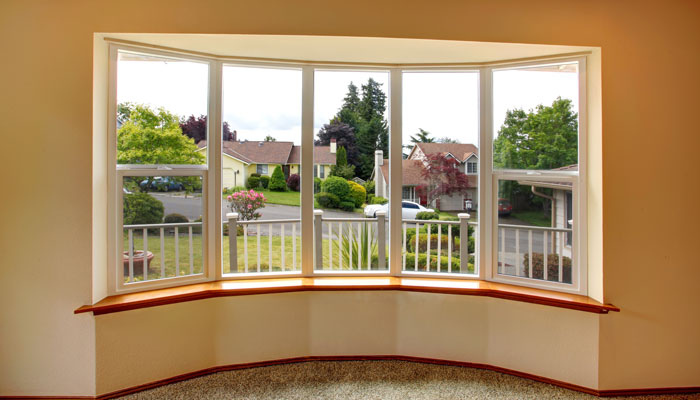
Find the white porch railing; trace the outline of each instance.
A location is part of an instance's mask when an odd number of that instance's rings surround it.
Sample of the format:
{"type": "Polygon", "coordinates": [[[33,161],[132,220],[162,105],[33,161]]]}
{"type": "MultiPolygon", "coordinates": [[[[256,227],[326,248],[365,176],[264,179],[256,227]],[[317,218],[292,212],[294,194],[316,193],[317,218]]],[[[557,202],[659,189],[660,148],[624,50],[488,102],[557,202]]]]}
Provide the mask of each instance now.
{"type": "MultiPolygon", "coordinates": [[[[388,251],[387,220],[385,212],[378,212],[376,218],[323,218],[323,210],[314,210],[314,270],[327,272],[388,271],[388,251]]],[[[237,213],[228,213],[227,218],[229,237],[229,261],[231,273],[260,273],[301,272],[297,249],[297,233],[300,229],[300,219],[239,221],[237,213]],[[278,262],[273,262],[273,253],[278,262]]],[[[421,220],[402,220],[403,230],[403,246],[402,269],[407,272],[450,273],[474,274],[475,256],[469,246],[469,226],[476,227],[477,223],[468,221],[469,214],[459,214],[459,221],[421,220]],[[414,227],[415,231],[408,237],[408,231],[414,227]]]]}
{"type": "Polygon", "coordinates": [[[123,228],[126,232],[127,237],[126,248],[123,255],[124,273],[125,282],[135,282],[136,278],[143,281],[168,278],[173,276],[192,275],[202,272],[201,262],[195,265],[195,242],[199,238],[199,243],[201,247],[201,237],[194,234],[195,230],[201,232],[202,222],[190,222],[186,223],[175,223],[153,224],[123,225],[123,228]],[[187,236],[188,265],[180,266],[180,235],[185,232],[187,236]],[[149,235],[151,230],[158,230],[159,240],[152,248],[158,253],[154,254],[149,251],[149,235]],[[172,234],[173,240],[174,256],[166,260],[166,238],[172,234]],[[158,255],[160,273],[151,270],[151,262],[158,255]],[[141,236],[140,248],[137,253],[135,241],[141,236]],[[134,230],[142,234],[135,237],[134,230]]]}
{"type": "Polygon", "coordinates": [[[260,273],[298,272],[302,270],[298,257],[300,253],[297,248],[297,232],[300,232],[300,219],[254,220],[248,221],[238,220],[238,213],[227,213],[227,220],[229,236],[229,262],[230,268],[229,273],[260,273]],[[242,226],[242,249],[238,249],[239,226],[242,226]],[[273,249],[278,246],[272,243],[278,241],[274,238],[279,236],[279,249],[273,249]],[[249,251],[256,252],[251,263],[249,251]],[[260,241],[264,236],[267,242],[266,246],[260,241]],[[289,233],[291,240],[286,240],[289,233]],[[242,266],[239,259],[242,255],[242,266]],[[249,247],[249,240],[253,245],[249,247]]]}
{"type": "Polygon", "coordinates": [[[565,283],[571,283],[572,260],[571,247],[566,245],[566,235],[572,234],[572,229],[516,225],[498,224],[498,274],[523,277],[535,279],[565,283]]]}

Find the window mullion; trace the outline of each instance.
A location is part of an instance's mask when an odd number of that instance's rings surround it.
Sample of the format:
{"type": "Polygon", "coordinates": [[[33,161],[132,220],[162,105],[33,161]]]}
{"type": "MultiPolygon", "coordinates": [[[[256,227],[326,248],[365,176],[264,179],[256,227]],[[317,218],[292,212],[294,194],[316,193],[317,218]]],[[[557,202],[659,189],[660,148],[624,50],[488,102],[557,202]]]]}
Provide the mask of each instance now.
{"type": "Polygon", "coordinates": [[[479,145],[478,176],[479,198],[479,222],[477,239],[479,274],[479,279],[491,279],[493,275],[494,256],[493,252],[496,229],[493,228],[497,222],[493,215],[494,197],[493,199],[492,159],[493,123],[492,72],[492,68],[481,68],[479,76],[480,94],[479,98],[480,112],[480,124],[479,128],[480,134],[479,145]]]}
{"type": "Polygon", "coordinates": [[[402,70],[393,68],[390,72],[390,98],[389,105],[390,113],[389,168],[390,198],[389,204],[390,208],[389,217],[389,270],[391,275],[397,276],[401,274],[402,248],[401,244],[402,236],[402,184],[403,180],[402,171],[402,70]]]}
{"type": "Polygon", "coordinates": [[[314,152],[314,130],[313,126],[314,108],[314,68],[310,66],[306,66],[302,68],[302,127],[301,152],[301,233],[306,242],[301,249],[301,263],[303,276],[311,276],[314,272],[314,248],[312,238],[314,234],[313,220],[314,190],[313,174],[314,152]]]}
{"type": "Polygon", "coordinates": [[[220,279],[222,275],[222,258],[223,248],[221,231],[222,211],[222,158],[222,75],[222,62],[213,60],[209,65],[209,89],[208,104],[209,122],[207,127],[208,159],[208,171],[206,175],[206,181],[208,194],[204,212],[206,216],[206,229],[204,233],[205,252],[204,263],[206,270],[205,274],[210,279],[220,279]]]}

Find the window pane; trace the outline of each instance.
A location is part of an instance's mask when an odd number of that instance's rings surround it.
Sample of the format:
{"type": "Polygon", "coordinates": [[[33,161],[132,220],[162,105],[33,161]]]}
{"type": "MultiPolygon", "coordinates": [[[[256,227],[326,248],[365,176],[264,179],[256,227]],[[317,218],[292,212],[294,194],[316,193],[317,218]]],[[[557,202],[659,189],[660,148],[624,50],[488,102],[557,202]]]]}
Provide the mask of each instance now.
{"type": "Polygon", "coordinates": [[[176,277],[203,273],[202,210],[202,180],[200,176],[149,176],[145,177],[123,177],[123,212],[122,216],[123,230],[123,270],[125,283],[176,277]],[[144,272],[144,258],[147,266],[144,272]]]}
{"type": "Polygon", "coordinates": [[[207,138],[208,75],[208,65],[204,63],[152,56],[147,56],[120,50],[118,58],[117,79],[117,164],[205,164],[207,154],[197,145],[207,138]]]}
{"type": "Polygon", "coordinates": [[[479,158],[479,107],[478,103],[479,77],[477,72],[403,72],[403,139],[404,157],[402,171],[403,193],[412,196],[404,199],[421,204],[420,209],[403,209],[403,220],[414,220],[420,211],[437,211],[440,222],[427,225],[403,224],[406,252],[403,262],[405,271],[451,272],[474,273],[475,237],[473,232],[478,218],[478,179],[476,166],[479,158]],[[470,212],[470,221],[473,225],[461,236],[458,213],[470,212]],[[466,240],[468,244],[464,254],[460,253],[460,240],[466,240]],[[467,263],[464,271],[460,269],[462,257],[467,263]]]}
{"type": "Polygon", "coordinates": [[[505,70],[493,71],[494,141],[494,168],[545,170],[577,165],[578,161],[578,94],[579,80],[577,63],[563,63],[505,70]]]}
{"type": "Polygon", "coordinates": [[[566,239],[572,235],[571,227],[567,218],[567,198],[571,198],[571,186],[565,183],[540,182],[529,180],[516,181],[508,180],[499,180],[497,205],[498,219],[498,274],[530,278],[540,280],[568,283],[572,283],[572,248],[566,239]],[[546,259],[542,254],[547,254],[546,259]]]}
{"type": "Polygon", "coordinates": [[[229,232],[228,223],[223,228],[224,239],[223,266],[224,273],[266,273],[297,272],[301,270],[301,260],[299,172],[301,149],[301,70],[223,66],[223,102],[222,185],[224,189],[223,214],[236,211],[239,215],[236,232],[229,232]],[[231,270],[231,256],[228,237],[231,233],[236,235],[236,266],[231,270]]]}
{"type": "Polygon", "coordinates": [[[388,210],[388,206],[378,203],[387,203],[388,196],[387,174],[389,165],[388,92],[389,73],[385,72],[327,71],[316,70],[315,75],[314,128],[315,132],[314,163],[319,172],[315,181],[316,208],[323,209],[323,218],[342,218],[343,221],[323,221],[322,226],[322,249],[314,249],[323,253],[323,266],[315,265],[316,270],[388,270],[388,225],[378,227],[378,222],[364,218],[361,211],[371,218],[388,210]],[[384,258],[380,267],[379,257],[384,258]]]}

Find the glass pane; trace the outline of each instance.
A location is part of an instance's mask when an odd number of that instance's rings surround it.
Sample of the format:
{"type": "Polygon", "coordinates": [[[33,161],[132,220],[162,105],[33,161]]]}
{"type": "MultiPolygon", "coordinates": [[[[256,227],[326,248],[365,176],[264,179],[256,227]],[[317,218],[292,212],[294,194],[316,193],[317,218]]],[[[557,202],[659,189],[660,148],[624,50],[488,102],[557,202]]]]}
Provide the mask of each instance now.
{"type": "Polygon", "coordinates": [[[120,50],[118,58],[117,79],[117,164],[206,164],[206,152],[197,145],[207,137],[208,76],[208,64],[197,62],[143,55],[120,50]]]}
{"type": "Polygon", "coordinates": [[[572,187],[566,183],[539,182],[532,180],[513,181],[509,180],[499,180],[497,205],[498,219],[498,274],[516,276],[548,281],[568,283],[572,283],[572,246],[568,241],[572,234],[572,224],[571,209],[567,199],[571,199],[572,187]]]}
{"type": "Polygon", "coordinates": [[[403,138],[404,157],[402,171],[402,187],[403,199],[409,202],[402,209],[405,253],[403,263],[404,270],[415,271],[474,273],[475,240],[474,229],[478,220],[478,200],[479,120],[479,77],[477,72],[403,72],[403,138]],[[458,213],[470,213],[468,232],[461,236],[458,213]],[[438,220],[442,222],[415,226],[409,220],[438,220]],[[467,254],[460,254],[460,239],[468,241],[467,254]],[[461,257],[467,260],[467,270],[461,271],[461,257]],[[438,269],[438,252],[440,256],[438,269]]]}
{"type": "Polygon", "coordinates": [[[291,272],[301,270],[300,205],[300,178],[299,173],[301,149],[301,70],[223,66],[223,127],[222,160],[223,214],[236,211],[239,215],[236,231],[236,268],[231,269],[231,252],[228,238],[230,228],[226,223],[223,227],[224,242],[223,263],[223,273],[291,272]]]}
{"type": "Polygon", "coordinates": [[[380,227],[378,221],[363,218],[374,218],[388,211],[388,186],[383,177],[387,177],[389,165],[388,88],[389,72],[327,71],[315,71],[314,120],[315,139],[314,156],[314,181],[315,209],[323,209],[323,218],[339,218],[343,221],[322,221],[322,249],[314,249],[323,253],[323,265],[314,267],[319,270],[387,270],[388,216],[384,217],[384,226],[380,227]],[[379,260],[382,253],[384,257],[381,268],[379,260]]]}
{"type": "Polygon", "coordinates": [[[577,170],[578,156],[578,102],[579,86],[578,63],[564,63],[497,71],[493,72],[494,168],[547,170],[565,167],[577,170]]]}
{"type": "Polygon", "coordinates": [[[122,216],[123,230],[123,270],[125,283],[159,279],[203,273],[202,208],[202,178],[198,176],[148,176],[144,177],[123,177],[123,212],[122,216]],[[144,272],[144,258],[147,266],[144,272]]]}

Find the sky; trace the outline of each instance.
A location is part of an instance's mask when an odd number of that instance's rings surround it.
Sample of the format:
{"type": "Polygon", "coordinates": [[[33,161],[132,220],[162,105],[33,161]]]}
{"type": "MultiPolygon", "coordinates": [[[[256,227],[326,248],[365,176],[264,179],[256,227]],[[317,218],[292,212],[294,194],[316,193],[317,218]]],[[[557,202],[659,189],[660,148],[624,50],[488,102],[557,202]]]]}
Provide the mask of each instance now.
{"type": "MultiPolygon", "coordinates": [[[[299,145],[301,138],[301,70],[225,66],[223,74],[223,101],[224,119],[238,134],[238,139],[263,140],[268,134],[280,141],[292,141],[299,145]]],[[[478,144],[479,114],[478,110],[479,78],[477,72],[405,72],[403,76],[403,144],[408,143],[421,127],[435,138],[449,137],[462,143],[478,144]]],[[[202,115],[207,113],[208,72],[206,64],[176,61],[156,61],[120,61],[118,65],[117,101],[147,104],[155,108],[162,107],[179,116],[202,115]]],[[[494,94],[494,135],[499,130],[508,109],[521,108],[529,110],[540,104],[550,105],[559,96],[573,100],[574,110],[578,112],[578,77],[576,73],[521,69],[494,72],[493,86],[494,94]]],[[[342,104],[349,83],[353,82],[359,89],[370,77],[379,82],[387,95],[387,104],[389,108],[389,73],[380,71],[317,70],[314,79],[314,129],[315,133],[335,115],[342,104]]]]}

